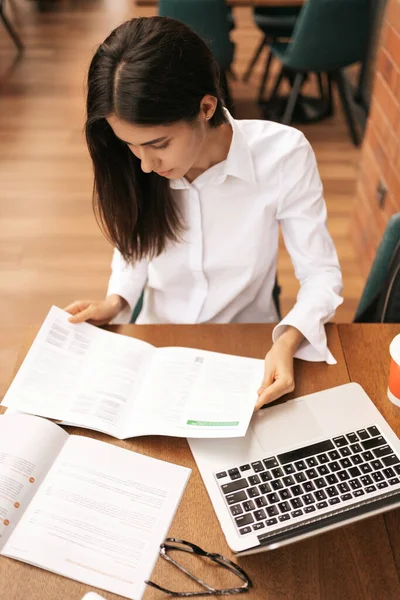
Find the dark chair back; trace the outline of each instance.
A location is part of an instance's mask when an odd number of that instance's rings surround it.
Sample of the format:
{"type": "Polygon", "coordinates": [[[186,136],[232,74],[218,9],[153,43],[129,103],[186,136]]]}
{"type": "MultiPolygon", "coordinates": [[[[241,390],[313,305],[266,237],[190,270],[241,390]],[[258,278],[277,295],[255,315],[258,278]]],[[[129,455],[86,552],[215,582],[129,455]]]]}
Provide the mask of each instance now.
{"type": "Polygon", "coordinates": [[[341,69],[363,59],[366,51],[370,27],[370,20],[371,0],[307,0],[297,20],[292,36],[292,41],[288,48],[283,61],[285,66],[301,71],[329,72],[341,69]]]}
{"type": "Polygon", "coordinates": [[[277,18],[284,17],[297,17],[301,9],[301,5],[296,6],[278,6],[254,7],[253,12],[254,16],[264,16],[277,18]]]}
{"type": "Polygon", "coordinates": [[[229,33],[231,25],[228,20],[228,8],[224,0],[159,0],[159,16],[167,16],[183,22],[193,30],[208,43],[218,62],[222,71],[227,71],[232,64],[234,51],[234,44],[230,41],[229,33]]]}
{"type": "Polygon", "coordinates": [[[400,213],[396,213],[389,221],[372,266],[359,303],[354,320],[356,322],[373,322],[400,323],[400,213]]]}

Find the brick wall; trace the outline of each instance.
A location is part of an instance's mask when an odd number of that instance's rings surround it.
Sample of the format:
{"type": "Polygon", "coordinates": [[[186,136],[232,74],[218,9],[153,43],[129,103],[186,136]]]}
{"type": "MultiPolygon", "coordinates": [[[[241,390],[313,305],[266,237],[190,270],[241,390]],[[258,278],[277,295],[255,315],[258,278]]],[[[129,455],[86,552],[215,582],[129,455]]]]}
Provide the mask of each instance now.
{"type": "Polygon", "coordinates": [[[357,190],[356,209],[352,225],[353,238],[362,269],[368,273],[387,222],[391,215],[400,211],[400,0],[388,0],[382,28],[376,63],[376,69],[371,108],[361,154],[360,173],[357,190]],[[377,186],[380,180],[388,190],[383,206],[379,207],[377,199],[377,186]]]}

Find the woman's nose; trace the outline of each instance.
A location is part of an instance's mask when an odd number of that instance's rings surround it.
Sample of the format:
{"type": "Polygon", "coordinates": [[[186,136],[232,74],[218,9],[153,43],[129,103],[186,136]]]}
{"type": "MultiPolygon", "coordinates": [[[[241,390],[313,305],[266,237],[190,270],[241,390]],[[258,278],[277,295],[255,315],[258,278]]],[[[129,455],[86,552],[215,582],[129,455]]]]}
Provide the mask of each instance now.
{"type": "Polygon", "coordinates": [[[143,172],[148,173],[152,172],[154,168],[154,161],[149,152],[143,149],[141,149],[141,154],[140,158],[141,162],[141,168],[143,172]]]}

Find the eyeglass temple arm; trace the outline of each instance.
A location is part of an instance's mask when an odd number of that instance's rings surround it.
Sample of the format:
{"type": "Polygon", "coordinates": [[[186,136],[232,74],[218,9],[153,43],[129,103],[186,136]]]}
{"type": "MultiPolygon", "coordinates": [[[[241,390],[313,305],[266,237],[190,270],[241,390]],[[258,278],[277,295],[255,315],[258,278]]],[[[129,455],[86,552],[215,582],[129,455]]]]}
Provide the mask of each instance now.
{"type": "MultiPolygon", "coordinates": [[[[173,564],[181,571],[185,573],[189,578],[203,586],[206,589],[210,591],[214,591],[214,589],[199,578],[192,574],[184,567],[178,563],[164,552],[159,553],[161,554],[161,555],[164,559],[173,564]]],[[[189,550],[184,549],[182,550],[186,552],[190,552],[194,554],[193,552],[189,550]]]]}

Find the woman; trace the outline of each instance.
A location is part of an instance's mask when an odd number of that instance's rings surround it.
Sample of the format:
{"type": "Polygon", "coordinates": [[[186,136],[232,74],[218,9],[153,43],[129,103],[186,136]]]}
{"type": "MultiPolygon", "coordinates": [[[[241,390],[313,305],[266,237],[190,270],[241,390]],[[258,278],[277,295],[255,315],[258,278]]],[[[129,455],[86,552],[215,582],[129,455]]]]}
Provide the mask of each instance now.
{"type": "Polygon", "coordinates": [[[265,374],[259,390],[256,409],[294,389],[293,360],[295,356],[306,360],[336,362],[327,348],[324,326],[341,302],[342,279],[334,246],[326,228],[326,213],[321,184],[312,150],[302,134],[295,129],[266,121],[235,121],[225,109],[218,84],[218,67],[207,45],[184,24],[168,18],[155,17],[134,19],[119,26],[97,50],[89,69],[88,84],[86,138],[94,169],[94,209],[103,230],[115,247],[106,300],[74,302],[65,309],[72,314],[70,321],[76,323],[88,320],[99,325],[111,322],[127,323],[144,287],[144,304],[137,323],[276,322],[278,318],[272,295],[276,274],[279,224],[301,288],[295,306],[274,329],[272,346],[265,358],[265,374]]]}

